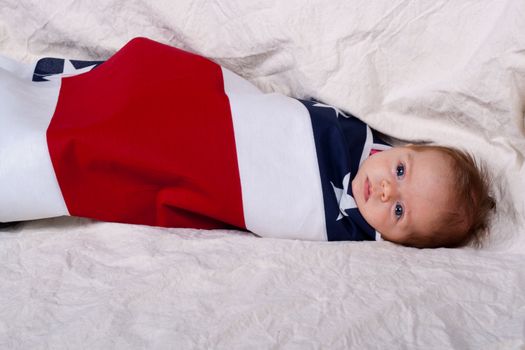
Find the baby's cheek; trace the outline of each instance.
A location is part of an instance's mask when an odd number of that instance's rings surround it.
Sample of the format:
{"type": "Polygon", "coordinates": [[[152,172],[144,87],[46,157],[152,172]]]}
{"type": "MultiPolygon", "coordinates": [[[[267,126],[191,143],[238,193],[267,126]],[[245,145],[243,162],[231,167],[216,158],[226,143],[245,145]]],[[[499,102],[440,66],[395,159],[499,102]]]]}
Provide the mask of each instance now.
{"type": "Polygon", "coordinates": [[[384,209],[376,205],[370,201],[362,205],[362,210],[360,207],[359,209],[364,218],[370,226],[379,231],[384,227],[385,217],[384,213],[384,209]]]}

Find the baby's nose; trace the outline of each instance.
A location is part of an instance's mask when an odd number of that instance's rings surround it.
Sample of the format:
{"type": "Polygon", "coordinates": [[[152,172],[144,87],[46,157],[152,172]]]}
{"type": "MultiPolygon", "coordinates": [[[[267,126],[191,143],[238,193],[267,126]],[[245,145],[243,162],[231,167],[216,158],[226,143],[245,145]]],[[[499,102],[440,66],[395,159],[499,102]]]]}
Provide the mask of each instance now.
{"type": "Polygon", "coordinates": [[[394,185],[389,181],[385,179],[384,178],[381,182],[381,190],[382,188],[381,199],[384,203],[385,202],[391,199],[396,193],[395,185],[394,185]]]}

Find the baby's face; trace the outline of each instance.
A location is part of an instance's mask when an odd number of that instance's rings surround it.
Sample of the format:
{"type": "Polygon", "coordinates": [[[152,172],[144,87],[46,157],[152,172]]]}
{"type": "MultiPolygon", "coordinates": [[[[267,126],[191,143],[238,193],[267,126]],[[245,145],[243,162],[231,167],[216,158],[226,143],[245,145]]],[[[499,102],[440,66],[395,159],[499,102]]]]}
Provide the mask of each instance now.
{"type": "Polygon", "coordinates": [[[395,242],[401,243],[413,232],[427,232],[447,208],[447,203],[451,196],[451,170],[448,162],[444,155],[434,150],[421,150],[417,151],[408,147],[395,147],[388,150],[374,154],[363,162],[352,182],[352,190],[358,209],[366,221],[386,239],[395,242]]]}

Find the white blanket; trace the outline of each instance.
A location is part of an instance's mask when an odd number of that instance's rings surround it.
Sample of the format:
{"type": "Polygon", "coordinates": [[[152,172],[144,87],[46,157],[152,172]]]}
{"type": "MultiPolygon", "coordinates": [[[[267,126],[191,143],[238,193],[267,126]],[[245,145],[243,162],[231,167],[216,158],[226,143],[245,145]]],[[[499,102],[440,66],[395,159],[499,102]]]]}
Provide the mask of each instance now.
{"type": "Polygon", "coordinates": [[[485,249],[421,250],[399,247],[389,243],[322,243],[261,239],[239,232],[167,229],[100,223],[70,218],[33,222],[0,232],[0,348],[9,348],[312,348],[467,349],[519,348],[525,345],[525,125],[525,2],[520,0],[466,1],[265,0],[241,1],[222,0],[100,1],[75,0],[71,1],[0,0],[0,53],[26,63],[44,55],[92,60],[106,58],[134,36],[144,36],[205,55],[248,79],[266,91],[274,90],[298,97],[313,97],[350,111],[380,131],[408,141],[430,140],[467,149],[488,165],[498,208],[485,249]]]}

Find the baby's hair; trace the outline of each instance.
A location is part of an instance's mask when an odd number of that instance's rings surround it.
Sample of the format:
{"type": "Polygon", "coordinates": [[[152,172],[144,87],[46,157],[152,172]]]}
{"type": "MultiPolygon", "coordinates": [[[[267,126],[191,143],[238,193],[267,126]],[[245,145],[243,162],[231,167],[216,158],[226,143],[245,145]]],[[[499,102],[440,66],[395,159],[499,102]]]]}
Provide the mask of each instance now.
{"type": "Polygon", "coordinates": [[[487,232],[490,214],[495,207],[495,201],[489,194],[488,176],[485,167],[475,160],[473,156],[466,152],[455,148],[433,145],[410,145],[409,147],[416,151],[433,151],[438,152],[445,156],[450,163],[452,188],[451,189],[450,207],[434,224],[429,232],[421,233],[415,232],[409,235],[406,241],[401,243],[405,245],[422,248],[446,247],[450,248],[464,246],[468,244],[478,247],[482,246],[482,240],[487,232]]]}

